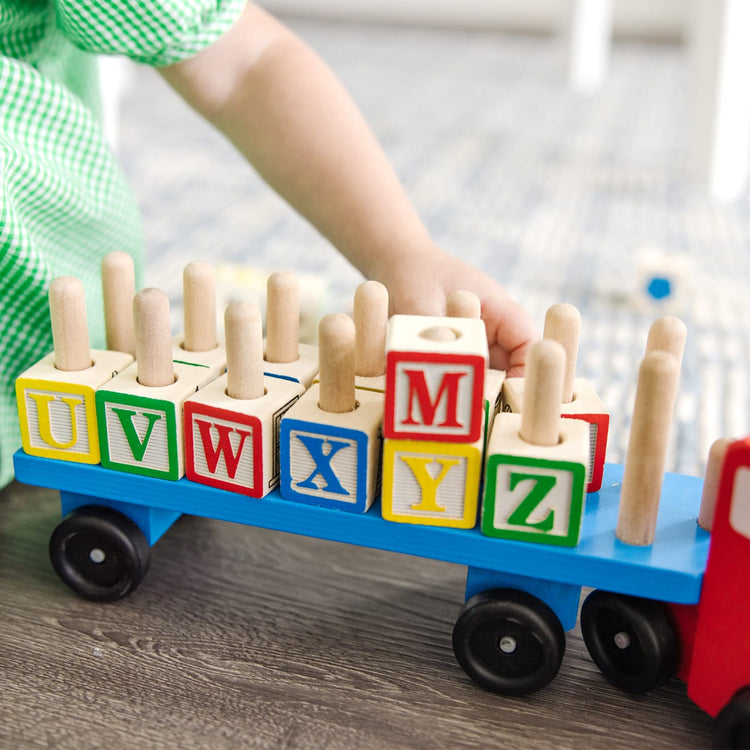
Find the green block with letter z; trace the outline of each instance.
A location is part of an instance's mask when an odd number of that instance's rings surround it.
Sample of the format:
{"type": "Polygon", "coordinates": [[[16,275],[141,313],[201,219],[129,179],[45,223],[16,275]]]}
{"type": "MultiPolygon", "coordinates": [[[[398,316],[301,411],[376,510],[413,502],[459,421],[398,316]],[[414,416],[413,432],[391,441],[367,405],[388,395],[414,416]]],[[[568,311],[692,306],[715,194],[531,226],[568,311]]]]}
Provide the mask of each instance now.
{"type": "Polygon", "coordinates": [[[514,455],[494,454],[488,457],[481,528],[483,534],[494,537],[572,547],[578,545],[585,498],[585,464],[575,462],[533,458],[514,455]]]}

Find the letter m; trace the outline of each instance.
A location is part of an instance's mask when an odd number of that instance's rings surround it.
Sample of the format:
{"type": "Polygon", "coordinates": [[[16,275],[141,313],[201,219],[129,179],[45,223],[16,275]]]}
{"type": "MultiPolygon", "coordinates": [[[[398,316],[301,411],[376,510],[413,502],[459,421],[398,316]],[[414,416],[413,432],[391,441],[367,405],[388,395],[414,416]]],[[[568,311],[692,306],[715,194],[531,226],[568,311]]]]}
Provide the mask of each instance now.
{"type": "Polygon", "coordinates": [[[408,396],[407,417],[401,421],[402,425],[434,426],[440,404],[445,401],[444,419],[436,426],[450,428],[459,428],[464,427],[458,419],[458,400],[460,380],[467,372],[447,372],[443,374],[434,397],[431,396],[424,370],[403,370],[408,382],[408,396]],[[415,416],[416,406],[419,410],[420,420],[415,416]]]}

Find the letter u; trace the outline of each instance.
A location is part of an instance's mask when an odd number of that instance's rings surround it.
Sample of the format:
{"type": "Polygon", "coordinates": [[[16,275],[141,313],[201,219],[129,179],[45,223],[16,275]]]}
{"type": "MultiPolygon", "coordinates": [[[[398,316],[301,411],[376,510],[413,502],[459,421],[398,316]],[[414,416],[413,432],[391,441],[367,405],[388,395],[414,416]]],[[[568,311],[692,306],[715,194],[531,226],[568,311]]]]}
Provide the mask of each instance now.
{"type": "Polygon", "coordinates": [[[68,407],[71,437],[67,442],[62,442],[56,439],[52,431],[52,422],[50,412],[50,404],[58,398],[54,394],[26,392],[27,394],[36,404],[38,418],[39,434],[44,442],[54,448],[61,450],[66,450],[74,447],[78,443],[77,424],[75,410],[76,406],[83,404],[85,400],[80,397],[62,396],[59,400],[68,407]]]}

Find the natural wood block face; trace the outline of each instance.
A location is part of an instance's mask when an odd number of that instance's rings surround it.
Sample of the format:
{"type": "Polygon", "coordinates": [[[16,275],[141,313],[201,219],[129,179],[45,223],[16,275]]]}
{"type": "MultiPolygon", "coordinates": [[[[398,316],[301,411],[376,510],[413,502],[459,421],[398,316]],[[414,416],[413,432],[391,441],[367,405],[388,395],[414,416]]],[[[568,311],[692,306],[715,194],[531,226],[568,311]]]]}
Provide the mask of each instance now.
{"type": "Polygon", "coordinates": [[[385,375],[367,376],[355,375],[355,387],[358,389],[370,390],[382,393],[385,393],[385,375]]]}
{"type": "Polygon", "coordinates": [[[483,409],[484,413],[483,436],[483,443],[485,448],[493,427],[495,418],[500,411],[502,406],[502,396],[503,384],[505,381],[505,371],[492,369],[488,369],[485,374],[484,399],[483,409]]]}
{"type": "Polygon", "coordinates": [[[95,403],[95,391],[132,362],[132,355],[120,352],[91,350],[92,366],[84,370],[74,371],[62,371],[55,368],[55,354],[51,353],[23,373],[15,382],[23,449],[31,455],[91,464],[100,463],[100,454],[95,403]]]}
{"type": "MultiPolygon", "coordinates": [[[[369,390],[381,393],[385,393],[385,375],[373,376],[370,377],[366,376],[355,375],[355,388],[359,390],[369,390]]],[[[313,383],[319,383],[319,377],[317,376],[313,379],[313,383]]]]}
{"type": "Polygon", "coordinates": [[[387,520],[407,523],[462,528],[474,528],[477,518],[478,496],[482,465],[482,440],[471,444],[385,439],[383,454],[382,516],[387,520]]]}
{"type": "Polygon", "coordinates": [[[202,368],[176,363],[174,369],[176,380],[171,385],[156,387],[141,386],[137,380],[137,363],[133,363],[96,393],[96,405],[102,467],[164,479],[177,480],[184,474],[183,404],[186,398],[198,390],[204,376],[202,368]]]}
{"type": "Polygon", "coordinates": [[[298,343],[298,357],[296,361],[283,363],[277,362],[270,362],[266,359],[263,364],[264,374],[301,383],[306,389],[310,388],[319,372],[318,357],[318,347],[312,344],[298,343]]]}
{"type": "Polygon", "coordinates": [[[553,446],[539,446],[530,444],[520,438],[521,414],[503,413],[497,417],[488,445],[481,527],[483,533],[489,536],[565,546],[576,546],[579,539],[585,499],[585,477],[589,448],[589,430],[586,424],[578,420],[562,420],[560,442],[553,446]]]}
{"type": "Polygon", "coordinates": [[[319,385],[315,383],[281,420],[280,449],[281,474],[280,493],[286,499],[354,512],[363,513],[369,508],[379,492],[382,434],[383,394],[366,390],[356,390],[357,407],[353,411],[341,413],[324,412],[319,406],[319,385]]]}
{"type": "Polygon", "coordinates": [[[384,432],[386,438],[473,443],[480,439],[484,418],[482,406],[488,354],[484,324],[481,320],[454,318],[395,315],[390,320],[386,349],[386,394],[384,432]]]}
{"type": "MultiPolygon", "coordinates": [[[[590,459],[587,465],[586,482],[586,492],[595,492],[601,488],[610,420],[608,411],[596,393],[591,383],[584,378],[575,378],[573,400],[567,403],[561,403],[561,417],[581,420],[587,423],[589,427],[590,459]]],[[[502,399],[504,412],[521,413],[526,382],[525,378],[509,378],[504,381],[502,399]]]]}
{"type": "Polygon", "coordinates": [[[225,346],[222,342],[210,350],[202,351],[189,351],[184,348],[184,334],[179,334],[173,338],[173,359],[175,363],[192,365],[203,370],[203,380],[201,387],[213,381],[225,372],[227,359],[225,346]]]}
{"type": "Polygon", "coordinates": [[[187,399],[184,406],[186,465],[186,475],[190,480],[254,497],[262,497],[278,485],[280,472],[278,459],[279,431],[282,417],[304,392],[302,384],[271,377],[264,378],[265,395],[254,399],[234,399],[227,394],[227,376],[224,375],[187,399]]]}

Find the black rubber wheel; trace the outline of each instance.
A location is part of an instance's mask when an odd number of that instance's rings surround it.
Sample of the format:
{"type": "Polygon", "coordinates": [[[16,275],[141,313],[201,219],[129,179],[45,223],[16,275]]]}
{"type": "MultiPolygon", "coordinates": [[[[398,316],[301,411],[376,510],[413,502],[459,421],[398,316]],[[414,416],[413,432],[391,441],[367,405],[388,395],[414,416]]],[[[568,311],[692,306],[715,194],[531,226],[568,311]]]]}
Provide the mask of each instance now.
{"type": "Polygon", "coordinates": [[[84,598],[95,601],[114,601],[125,597],[134,591],[143,579],[150,565],[150,547],[143,533],[135,523],[124,515],[109,508],[98,506],[84,506],[72,511],[55,529],[50,539],[49,549],[51,562],[59,577],[75,592],[84,598]]]}
{"type": "Polygon", "coordinates": [[[507,695],[526,695],[537,691],[546,686],[558,673],[565,650],[565,634],[559,619],[547,604],[529,593],[512,589],[492,589],[477,594],[465,603],[458,616],[453,631],[453,649],[459,664],[472,679],[487,689],[507,695]]]}
{"type": "Polygon", "coordinates": [[[677,637],[663,604],[653,600],[596,590],[588,595],[582,607],[580,620],[583,637],[591,657],[603,674],[611,683],[628,692],[635,693],[645,693],[663,685],[675,675],[679,662],[679,646],[677,637]]]}
{"type": "Polygon", "coordinates": [[[721,711],[716,718],[714,727],[713,740],[714,747],[732,749],[750,748],[750,686],[739,691],[721,711]]]}

